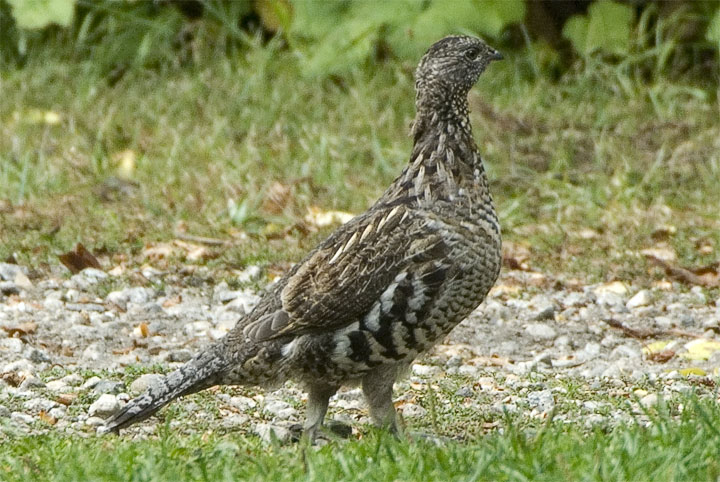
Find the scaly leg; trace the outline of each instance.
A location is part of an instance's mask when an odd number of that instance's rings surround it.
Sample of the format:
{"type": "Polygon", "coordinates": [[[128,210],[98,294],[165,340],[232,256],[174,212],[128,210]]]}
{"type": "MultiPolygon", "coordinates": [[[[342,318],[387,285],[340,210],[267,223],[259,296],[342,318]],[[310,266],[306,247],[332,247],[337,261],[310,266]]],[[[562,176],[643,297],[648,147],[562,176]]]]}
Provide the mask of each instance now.
{"type": "Polygon", "coordinates": [[[331,386],[320,383],[308,387],[308,399],[306,411],[306,420],[303,429],[305,435],[313,443],[317,435],[318,431],[322,425],[328,408],[329,398],[335,394],[338,388],[337,386],[331,386]]]}
{"type": "Polygon", "coordinates": [[[383,366],[365,375],[362,381],[362,390],[369,407],[369,412],[374,424],[379,427],[387,427],[393,434],[398,434],[398,426],[396,413],[392,398],[393,392],[393,386],[398,370],[396,366],[383,366]]]}

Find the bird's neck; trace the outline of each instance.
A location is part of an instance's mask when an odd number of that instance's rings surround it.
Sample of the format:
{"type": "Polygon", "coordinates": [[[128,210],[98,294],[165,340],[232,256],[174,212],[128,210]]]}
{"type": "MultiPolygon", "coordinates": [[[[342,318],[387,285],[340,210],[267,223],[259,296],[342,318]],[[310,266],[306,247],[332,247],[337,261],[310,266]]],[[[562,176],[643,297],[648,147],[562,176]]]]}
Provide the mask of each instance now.
{"type": "Polygon", "coordinates": [[[465,204],[469,206],[479,203],[492,203],[484,167],[473,138],[468,114],[467,101],[463,98],[460,102],[456,101],[451,105],[429,107],[418,100],[418,111],[413,127],[414,146],[409,163],[403,172],[383,195],[385,201],[402,198],[413,199],[422,204],[431,205],[438,201],[465,204]]]}

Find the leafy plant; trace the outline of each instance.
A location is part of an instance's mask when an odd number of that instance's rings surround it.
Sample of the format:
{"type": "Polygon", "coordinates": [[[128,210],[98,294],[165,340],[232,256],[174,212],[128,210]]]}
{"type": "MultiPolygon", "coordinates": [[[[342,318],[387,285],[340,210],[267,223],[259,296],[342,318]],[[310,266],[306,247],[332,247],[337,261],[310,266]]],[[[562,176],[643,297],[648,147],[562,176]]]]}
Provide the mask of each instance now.
{"type": "Polygon", "coordinates": [[[631,43],[631,34],[634,16],[633,9],[629,6],[609,0],[600,0],[589,7],[588,15],[577,15],[570,18],[566,23],[563,29],[563,36],[569,40],[576,51],[583,56],[587,56],[597,51],[618,55],[628,54],[631,43]]]}
{"type": "Polygon", "coordinates": [[[12,14],[19,27],[25,29],[41,29],[52,23],[67,27],[71,25],[76,0],[7,0],[12,9],[12,14]]]}
{"type": "Polygon", "coordinates": [[[394,55],[402,59],[415,59],[433,42],[445,35],[453,33],[464,33],[479,34],[495,38],[509,25],[522,21],[525,15],[525,3],[521,0],[454,0],[451,9],[446,1],[438,0],[423,2],[412,0],[399,0],[388,2],[349,1],[319,2],[308,0],[299,0],[294,3],[295,10],[289,36],[298,48],[302,58],[303,73],[309,77],[345,73],[358,64],[373,58],[379,47],[384,46],[394,55]]]}

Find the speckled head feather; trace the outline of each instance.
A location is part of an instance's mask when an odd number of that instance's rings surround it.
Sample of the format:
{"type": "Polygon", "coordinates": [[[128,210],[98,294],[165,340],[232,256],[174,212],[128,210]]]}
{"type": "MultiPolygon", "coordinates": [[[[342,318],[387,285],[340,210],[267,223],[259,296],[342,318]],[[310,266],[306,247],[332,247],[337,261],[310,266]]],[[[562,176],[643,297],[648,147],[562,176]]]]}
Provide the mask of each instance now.
{"type": "Polygon", "coordinates": [[[503,59],[501,54],[478,38],[467,36],[450,36],[442,39],[431,46],[421,60],[416,71],[416,103],[418,119],[413,133],[417,134],[418,128],[425,122],[421,120],[430,113],[437,118],[459,118],[467,115],[467,94],[491,61],[503,59]]]}

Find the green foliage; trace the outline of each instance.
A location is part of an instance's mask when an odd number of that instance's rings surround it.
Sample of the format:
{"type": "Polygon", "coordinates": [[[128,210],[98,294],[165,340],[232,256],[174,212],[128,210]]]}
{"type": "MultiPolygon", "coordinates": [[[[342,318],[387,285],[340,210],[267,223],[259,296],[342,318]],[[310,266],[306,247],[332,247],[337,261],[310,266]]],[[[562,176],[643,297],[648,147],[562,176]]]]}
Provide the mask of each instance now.
{"type": "Polygon", "coordinates": [[[710,41],[715,43],[720,53],[720,7],[716,12],[710,24],[706,33],[706,38],[710,41]]]}
{"type": "Polygon", "coordinates": [[[588,14],[583,16],[574,16],[567,21],[563,29],[563,34],[571,43],[576,51],[583,56],[587,56],[597,51],[618,55],[627,54],[630,48],[631,40],[631,33],[634,15],[633,10],[630,6],[622,4],[609,0],[600,0],[590,6],[588,14]]]}
{"type": "Polygon", "coordinates": [[[75,5],[75,0],[7,0],[12,8],[12,13],[19,27],[26,29],[41,29],[52,23],[67,27],[71,24],[75,5]]]}
{"type": "Polygon", "coordinates": [[[477,34],[497,38],[508,25],[522,21],[525,14],[525,3],[521,0],[454,0],[450,9],[447,2],[440,0],[421,2],[417,0],[401,0],[385,2],[355,1],[320,2],[309,0],[299,0],[294,3],[295,13],[290,33],[293,43],[302,46],[303,60],[303,73],[309,77],[346,73],[354,67],[374,57],[380,45],[386,46],[391,53],[402,59],[416,59],[430,44],[448,34],[457,33],[477,34]]]}

